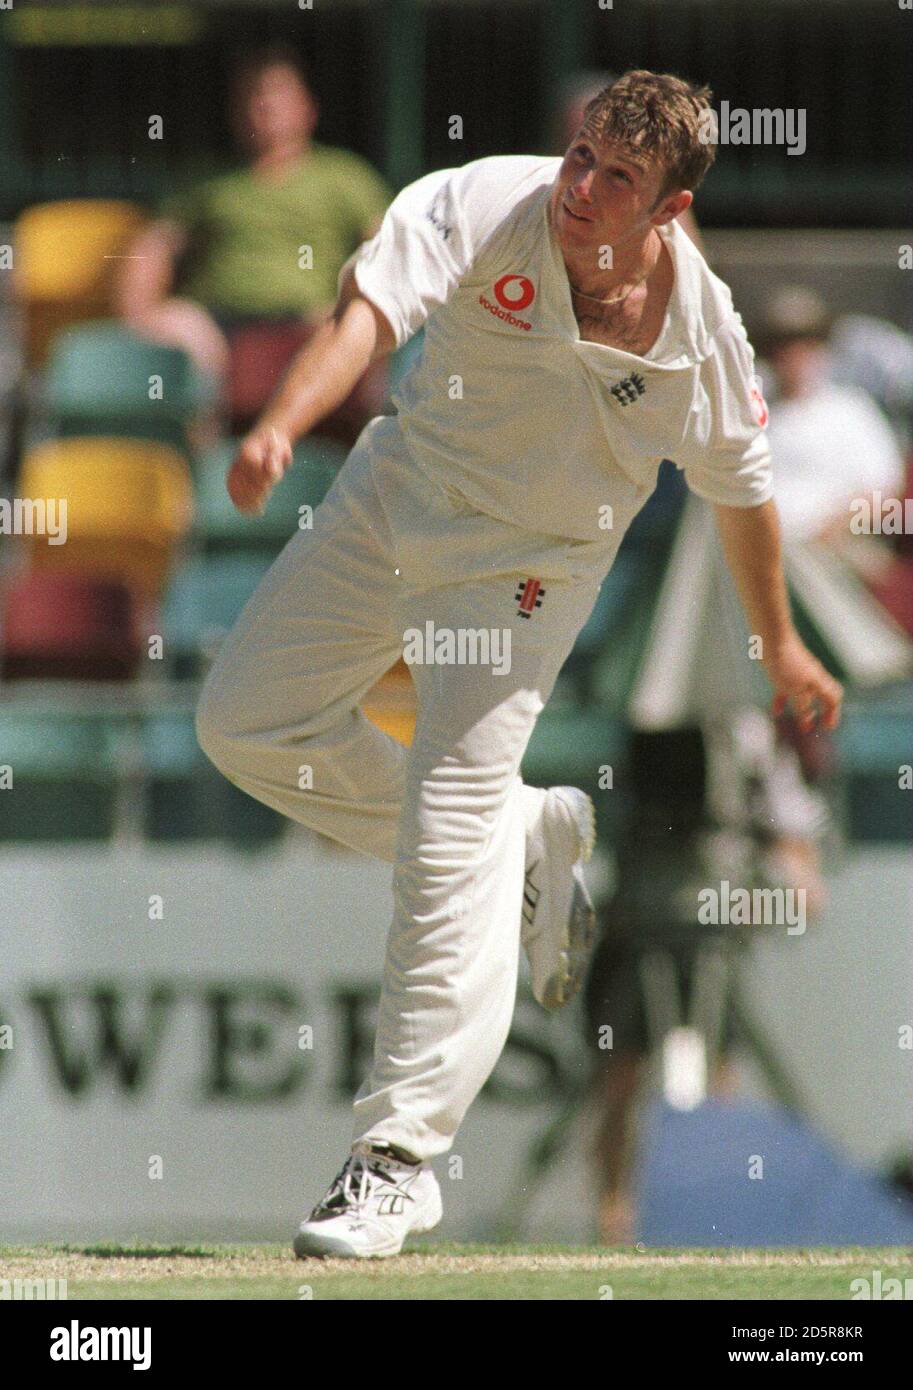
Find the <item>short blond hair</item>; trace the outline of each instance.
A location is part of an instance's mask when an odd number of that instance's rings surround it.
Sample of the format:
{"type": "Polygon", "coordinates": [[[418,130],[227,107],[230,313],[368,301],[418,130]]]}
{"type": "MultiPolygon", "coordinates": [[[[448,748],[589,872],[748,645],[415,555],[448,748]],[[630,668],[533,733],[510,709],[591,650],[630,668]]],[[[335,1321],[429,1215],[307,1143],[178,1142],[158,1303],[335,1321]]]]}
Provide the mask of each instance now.
{"type": "Polygon", "coordinates": [[[676,76],[643,70],[629,70],[597,94],[584,109],[584,125],[594,136],[625,148],[635,157],[646,154],[661,165],[665,172],[661,195],[683,189],[696,190],[715,160],[715,144],[700,137],[706,128],[712,93],[707,86],[696,86],[676,76]]]}

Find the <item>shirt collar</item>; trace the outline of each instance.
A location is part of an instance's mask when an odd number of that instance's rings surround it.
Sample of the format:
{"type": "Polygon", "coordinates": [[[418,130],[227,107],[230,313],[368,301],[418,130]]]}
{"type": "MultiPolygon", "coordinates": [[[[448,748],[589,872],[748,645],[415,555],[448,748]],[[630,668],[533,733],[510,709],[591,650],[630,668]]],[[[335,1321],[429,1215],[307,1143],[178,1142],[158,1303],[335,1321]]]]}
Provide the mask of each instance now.
{"type": "Polygon", "coordinates": [[[688,367],[706,355],[698,341],[700,288],[695,282],[695,265],[688,253],[691,243],[677,222],[658,228],[659,233],[672,258],[674,279],[666,314],[658,339],[646,357],[640,357],[624,350],[582,340],[573,308],[569,281],[558,241],[551,224],[549,208],[552,185],[547,188],[542,211],[550,271],[555,288],[555,297],[563,323],[579,351],[595,359],[624,359],[654,367],[673,369],[688,367]]]}

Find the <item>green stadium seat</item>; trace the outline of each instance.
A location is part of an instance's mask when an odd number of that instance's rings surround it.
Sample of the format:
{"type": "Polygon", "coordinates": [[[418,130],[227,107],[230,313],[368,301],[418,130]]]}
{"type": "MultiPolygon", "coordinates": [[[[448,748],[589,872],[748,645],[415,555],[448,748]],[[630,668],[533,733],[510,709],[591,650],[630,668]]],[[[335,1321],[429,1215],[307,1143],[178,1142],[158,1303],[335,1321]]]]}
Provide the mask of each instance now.
{"type": "Polygon", "coordinates": [[[596,806],[597,839],[603,843],[611,841],[617,829],[621,808],[620,793],[614,789],[615,775],[624,758],[629,734],[624,724],[599,708],[582,708],[577,704],[553,698],[540,715],[526,751],[522,766],[523,780],[533,785],[575,784],[590,793],[596,806]]]}
{"type": "Polygon", "coordinates": [[[843,722],[838,730],[837,739],[843,765],[853,770],[895,771],[899,765],[910,762],[913,755],[913,699],[883,699],[872,698],[869,702],[848,705],[843,722]]]}
{"type": "Polygon", "coordinates": [[[233,625],[245,604],[272,563],[269,554],[240,554],[198,556],[184,564],[175,574],[164,596],[161,614],[161,627],[169,670],[178,679],[195,678],[201,674],[206,659],[233,625]]]}
{"type": "Polygon", "coordinates": [[[263,550],[276,554],[308,516],[301,508],[316,508],[323,499],[346,457],[345,448],[330,441],[306,439],[295,448],[293,465],[275,487],[261,516],[251,516],[240,513],[233,505],[225,484],[226,473],[237,450],[237,441],[226,441],[206,453],[196,467],[197,525],[202,543],[208,551],[231,549],[263,550]]]}
{"type": "Polygon", "coordinates": [[[172,843],[188,840],[225,840],[235,848],[254,851],[275,843],[284,833],[286,821],[280,814],[235,787],[213,767],[197,743],[192,712],[172,711],[148,717],[142,732],[142,750],[145,773],[144,833],[151,841],[172,843]]]}
{"type": "Polygon", "coordinates": [[[887,842],[913,844],[913,788],[901,785],[901,769],[913,766],[913,690],[908,688],[848,706],[836,736],[844,793],[846,833],[855,842],[887,842]]]}
{"type": "Polygon", "coordinates": [[[582,709],[577,705],[550,702],[539,717],[526,751],[523,763],[523,779],[538,785],[570,782],[584,786],[587,790],[598,789],[600,767],[606,765],[614,767],[624,751],[626,736],[622,723],[609,717],[603,710],[596,708],[582,709]]]}
{"type": "Polygon", "coordinates": [[[576,638],[574,649],[575,655],[589,657],[602,651],[621,623],[627,606],[643,581],[644,565],[641,557],[635,554],[619,554],[602,584],[592,612],[576,638]]]}
{"type": "Polygon", "coordinates": [[[115,320],[104,320],[64,330],[55,341],[45,376],[43,406],[57,434],[64,437],[99,435],[147,438],[187,449],[187,425],[204,409],[215,402],[214,385],[181,349],[152,343],[134,334],[115,320]],[[161,378],[158,396],[150,398],[150,379],[161,378]]]}
{"type": "Polygon", "coordinates": [[[12,772],[12,786],[0,789],[0,842],[22,842],[107,840],[113,833],[116,815],[118,772],[115,725],[106,717],[39,711],[0,702],[0,778],[4,783],[12,772]]]}
{"type": "Polygon", "coordinates": [[[629,698],[642,661],[660,591],[664,556],[635,551],[618,557],[603,584],[594,613],[578,639],[585,635],[590,624],[593,635],[586,649],[591,661],[585,685],[586,699],[595,703],[608,716],[623,718],[626,712],[629,698]]]}
{"type": "Polygon", "coordinates": [[[387,394],[389,399],[398,388],[404,378],[422,355],[425,329],[421,328],[399,348],[392,353],[388,360],[387,394]]]}

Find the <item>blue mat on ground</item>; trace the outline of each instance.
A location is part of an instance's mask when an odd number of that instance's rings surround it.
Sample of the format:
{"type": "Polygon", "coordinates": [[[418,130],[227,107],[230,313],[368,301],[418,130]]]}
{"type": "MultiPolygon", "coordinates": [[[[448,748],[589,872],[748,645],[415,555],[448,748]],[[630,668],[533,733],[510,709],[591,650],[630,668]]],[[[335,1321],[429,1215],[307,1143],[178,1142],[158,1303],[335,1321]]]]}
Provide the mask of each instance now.
{"type": "Polygon", "coordinates": [[[657,1102],[645,1120],[645,1164],[641,1183],[638,1239],[651,1246],[744,1246],[893,1245],[913,1243],[913,1202],[881,1179],[864,1172],[844,1157],[800,1118],[780,1108],[750,1103],[709,1100],[693,1111],[681,1112],[657,1102]]]}

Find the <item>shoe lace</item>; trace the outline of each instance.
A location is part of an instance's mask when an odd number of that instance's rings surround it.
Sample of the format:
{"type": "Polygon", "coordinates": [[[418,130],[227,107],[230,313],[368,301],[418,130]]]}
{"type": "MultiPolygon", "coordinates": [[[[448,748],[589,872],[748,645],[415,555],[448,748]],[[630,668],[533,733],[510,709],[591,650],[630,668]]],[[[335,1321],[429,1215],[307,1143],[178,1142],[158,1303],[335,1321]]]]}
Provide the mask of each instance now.
{"type": "Polygon", "coordinates": [[[390,1176],[383,1165],[383,1160],[369,1150],[355,1149],[334,1180],[325,1197],[314,1210],[313,1215],[326,1211],[338,1211],[344,1207],[360,1212],[370,1198],[373,1186],[378,1182],[390,1181],[390,1176]]]}

